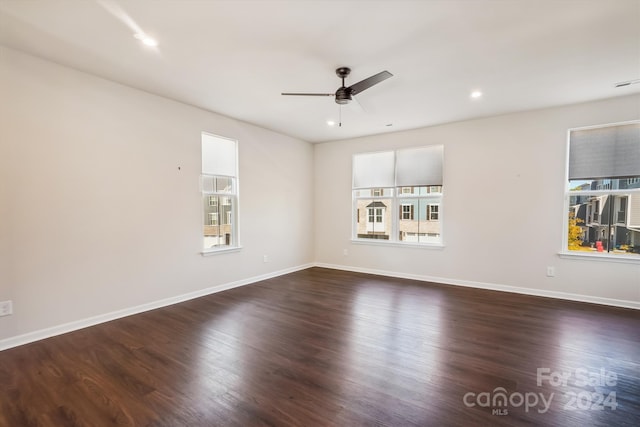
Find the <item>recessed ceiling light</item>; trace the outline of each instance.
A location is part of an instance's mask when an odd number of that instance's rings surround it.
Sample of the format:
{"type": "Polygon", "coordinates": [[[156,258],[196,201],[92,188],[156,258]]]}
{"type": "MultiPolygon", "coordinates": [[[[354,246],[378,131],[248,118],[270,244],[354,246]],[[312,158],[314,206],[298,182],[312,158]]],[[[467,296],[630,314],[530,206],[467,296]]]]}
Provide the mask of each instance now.
{"type": "Polygon", "coordinates": [[[133,36],[147,46],[154,47],[158,45],[158,42],[154,39],[144,34],[140,33],[137,33],[133,36]]]}
{"type": "Polygon", "coordinates": [[[473,91],[472,93],[471,91],[470,97],[476,99],[482,97],[482,92],[480,91],[473,91]]]}
{"type": "Polygon", "coordinates": [[[326,122],[328,126],[333,126],[335,125],[335,121],[329,120],[326,122]]]}

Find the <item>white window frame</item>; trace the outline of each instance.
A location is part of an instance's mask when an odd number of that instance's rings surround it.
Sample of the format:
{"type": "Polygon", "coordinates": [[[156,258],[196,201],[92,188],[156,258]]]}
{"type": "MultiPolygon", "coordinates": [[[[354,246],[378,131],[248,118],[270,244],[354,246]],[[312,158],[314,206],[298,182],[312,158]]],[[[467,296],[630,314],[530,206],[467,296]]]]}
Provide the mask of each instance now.
{"type": "MultiPolygon", "coordinates": [[[[400,223],[403,219],[403,215],[399,213],[402,204],[401,199],[407,198],[424,201],[429,205],[438,205],[438,220],[433,221],[439,221],[443,214],[444,196],[444,185],[401,185],[389,187],[352,188],[352,233],[351,242],[361,244],[399,246],[403,247],[410,246],[429,248],[444,248],[444,234],[443,225],[440,224],[439,242],[407,242],[399,239],[400,223]],[[388,200],[390,205],[386,209],[385,215],[391,215],[388,240],[382,239],[358,237],[358,226],[359,222],[358,201],[368,200],[375,201],[380,201],[381,199],[388,200]],[[420,191],[415,191],[415,187],[425,187],[424,194],[420,194],[420,191]],[[367,195],[355,195],[363,192],[367,195]],[[408,188],[409,192],[404,191],[408,188]]],[[[443,153],[445,148],[441,145],[408,148],[421,148],[440,147],[443,153]]],[[[369,224],[369,209],[365,213],[365,222],[369,224]]],[[[396,150],[387,150],[379,153],[381,154],[393,152],[395,158],[396,150]]],[[[418,212],[414,212],[414,218],[420,215],[418,207],[418,212]]],[[[364,155],[375,154],[377,153],[356,153],[364,155]]]]}
{"type": "MultiPolygon", "coordinates": [[[[640,123],[639,119],[630,121],[568,129],[567,133],[565,163],[565,179],[564,191],[565,195],[564,199],[562,221],[562,247],[558,254],[561,258],[580,259],[586,259],[598,261],[640,264],[640,256],[619,254],[582,252],[578,251],[570,251],[568,248],[568,221],[567,216],[569,212],[570,202],[571,196],[587,196],[596,198],[602,196],[624,196],[635,195],[640,198],[640,189],[602,189],[602,185],[597,186],[597,190],[587,190],[571,191],[569,177],[570,147],[571,131],[594,129],[625,125],[628,124],[640,123]]],[[[589,224],[589,217],[593,224],[599,224],[601,219],[601,212],[595,212],[596,201],[600,210],[603,206],[602,200],[598,199],[593,202],[589,202],[587,206],[587,219],[586,224],[589,224]],[[593,218],[597,215],[597,219],[593,218]]],[[[627,184],[637,178],[628,178],[627,184]]],[[[612,218],[608,219],[611,223],[612,218]]],[[[620,181],[625,180],[622,177],[620,181]]],[[[607,187],[611,187],[610,183],[607,187]]]]}
{"type": "MultiPolygon", "coordinates": [[[[238,141],[234,139],[207,132],[201,132],[201,139],[207,136],[234,143],[234,164],[228,164],[226,168],[236,172],[232,175],[226,174],[215,174],[202,172],[201,177],[201,187],[202,197],[207,197],[214,196],[218,198],[218,203],[211,204],[211,199],[208,200],[209,206],[218,208],[216,226],[220,227],[231,224],[231,244],[212,247],[205,247],[203,238],[203,247],[200,253],[204,256],[212,255],[237,251],[241,249],[239,220],[240,214],[240,190],[238,160],[238,141]],[[218,178],[226,178],[231,180],[231,190],[214,188],[214,190],[206,189],[204,184],[205,180],[215,180],[218,178]],[[228,223],[224,224],[220,217],[220,207],[232,205],[231,211],[227,212],[225,217],[228,223]],[[230,203],[224,204],[224,198],[228,198],[230,203]]],[[[201,225],[205,223],[205,213],[203,209],[201,225]]]]}

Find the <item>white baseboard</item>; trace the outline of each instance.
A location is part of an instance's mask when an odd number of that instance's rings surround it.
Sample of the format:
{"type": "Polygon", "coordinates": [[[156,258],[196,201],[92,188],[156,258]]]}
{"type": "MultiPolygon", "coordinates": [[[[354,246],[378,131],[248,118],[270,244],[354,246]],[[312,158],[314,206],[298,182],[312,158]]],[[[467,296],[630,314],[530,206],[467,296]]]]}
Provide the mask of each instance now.
{"type": "Polygon", "coordinates": [[[116,311],[55,326],[0,340],[0,351],[81,329],[120,318],[164,307],[222,291],[254,283],[313,267],[318,267],[400,278],[431,282],[449,285],[469,287],[545,297],[598,304],[640,310],[640,302],[605,298],[585,295],[510,286],[497,284],[412,274],[350,266],[321,263],[310,263],[302,265],[207,288],[200,290],[116,311]]]}
{"type": "Polygon", "coordinates": [[[240,280],[234,282],[223,284],[192,292],[144,304],[95,316],[47,328],[0,340],[0,351],[70,332],[128,316],[164,307],[222,291],[246,285],[313,267],[313,263],[302,265],[240,280]]]}
{"type": "Polygon", "coordinates": [[[399,278],[410,279],[437,283],[449,285],[469,287],[537,296],[597,304],[640,310],[640,302],[599,297],[577,294],[528,288],[517,287],[506,285],[445,278],[388,271],[342,265],[329,264],[323,263],[315,263],[314,265],[318,267],[371,274],[399,278]]]}

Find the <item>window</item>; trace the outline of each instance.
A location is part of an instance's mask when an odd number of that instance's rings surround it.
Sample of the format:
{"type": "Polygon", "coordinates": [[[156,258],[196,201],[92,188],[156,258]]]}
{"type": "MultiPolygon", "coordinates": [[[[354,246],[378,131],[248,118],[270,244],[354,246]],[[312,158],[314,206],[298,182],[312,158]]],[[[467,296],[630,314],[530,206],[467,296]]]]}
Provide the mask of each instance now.
{"type": "Polygon", "coordinates": [[[217,226],[218,224],[218,213],[216,212],[211,212],[209,213],[208,214],[208,224],[206,225],[213,226],[217,226]]]}
{"type": "Polygon", "coordinates": [[[237,223],[238,213],[237,141],[231,140],[202,132],[202,169],[201,182],[204,218],[203,237],[203,247],[205,253],[238,247],[238,228],[237,223]]]}
{"type": "Polygon", "coordinates": [[[367,221],[367,232],[374,233],[379,233],[383,231],[383,226],[386,210],[386,206],[379,202],[375,202],[370,204],[375,206],[368,208],[367,221]]]}
{"type": "Polygon", "coordinates": [[[424,147],[382,152],[356,154],[353,158],[353,239],[362,241],[377,240],[399,243],[430,244],[442,245],[440,206],[442,202],[442,166],[443,146],[429,146],[424,147]]]}
{"type": "Polygon", "coordinates": [[[413,219],[414,205],[410,204],[402,204],[401,209],[402,209],[401,214],[401,219],[404,220],[411,220],[413,219]]]}
{"type": "Polygon", "coordinates": [[[565,253],[580,254],[592,254],[598,256],[610,256],[640,260],[640,121],[619,124],[569,130],[568,184],[565,198],[567,217],[565,227],[565,253]]]}
{"type": "Polygon", "coordinates": [[[429,211],[428,217],[430,221],[438,221],[439,219],[438,215],[439,213],[439,205],[437,204],[431,204],[433,205],[428,205],[428,213],[429,211]]]}
{"type": "Polygon", "coordinates": [[[618,203],[614,210],[616,213],[615,219],[616,223],[621,224],[626,224],[626,209],[627,205],[628,197],[622,196],[617,199],[618,203]]]}

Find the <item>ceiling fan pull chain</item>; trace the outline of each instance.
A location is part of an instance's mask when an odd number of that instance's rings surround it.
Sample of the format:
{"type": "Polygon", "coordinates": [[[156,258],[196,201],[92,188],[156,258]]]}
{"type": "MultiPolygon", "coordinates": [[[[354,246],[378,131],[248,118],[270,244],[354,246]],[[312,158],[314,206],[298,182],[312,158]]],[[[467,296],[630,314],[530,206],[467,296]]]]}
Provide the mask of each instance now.
{"type": "Polygon", "coordinates": [[[342,123],[341,124],[342,120],[341,114],[342,112],[342,105],[339,105],[339,127],[341,127],[342,123]]]}

